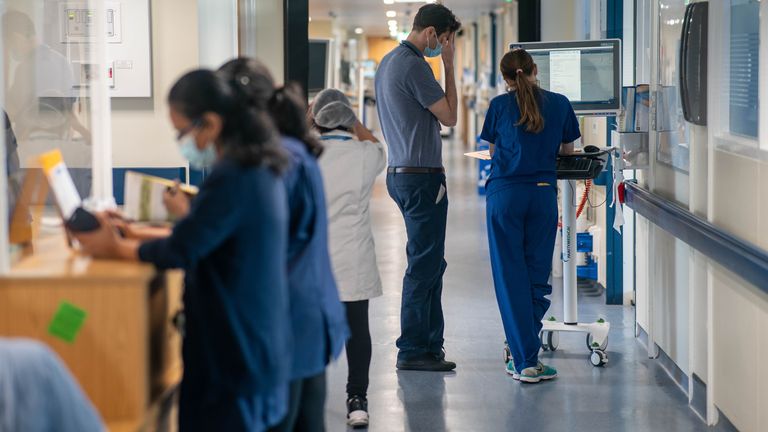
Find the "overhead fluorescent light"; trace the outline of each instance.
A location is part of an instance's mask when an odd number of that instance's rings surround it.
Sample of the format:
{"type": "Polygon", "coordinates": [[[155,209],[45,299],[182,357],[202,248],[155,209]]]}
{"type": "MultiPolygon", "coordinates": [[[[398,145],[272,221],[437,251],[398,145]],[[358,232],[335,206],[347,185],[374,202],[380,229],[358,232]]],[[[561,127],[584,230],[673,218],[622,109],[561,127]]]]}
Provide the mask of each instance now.
{"type": "Polygon", "coordinates": [[[395,0],[383,0],[384,4],[390,5],[395,3],[395,0]]]}
{"type": "Polygon", "coordinates": [[[397,21],[395,20],[390,20],[389,19],[388,24],[390,27],[393,26],[397,26],[397,21]]]}
{"type": "Polygon", "coordinates": [[[356,27],[358,28],[355,28],[354,32],[359,35],[364,33],[364,29],[360,27],[356,27]]]}
{"type": "Polygon", "coordinates": [[[386,16],[389,18],[395,18],[397,16],[397,12],[393,10],[391,10],[386,12],[386,16]]]}

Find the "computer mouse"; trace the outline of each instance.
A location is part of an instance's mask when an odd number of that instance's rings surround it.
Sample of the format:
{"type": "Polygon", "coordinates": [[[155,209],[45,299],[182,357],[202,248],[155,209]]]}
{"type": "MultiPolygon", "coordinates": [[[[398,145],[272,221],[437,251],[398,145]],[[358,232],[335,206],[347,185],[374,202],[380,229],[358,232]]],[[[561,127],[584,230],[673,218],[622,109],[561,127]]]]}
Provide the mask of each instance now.
{"type": "Polygon", "coordinates": [[[588,145],[584,147],[583,150],[586,153],[596,153],[600,152],[600,148],[596,146],[592,145],[588,145]]]}

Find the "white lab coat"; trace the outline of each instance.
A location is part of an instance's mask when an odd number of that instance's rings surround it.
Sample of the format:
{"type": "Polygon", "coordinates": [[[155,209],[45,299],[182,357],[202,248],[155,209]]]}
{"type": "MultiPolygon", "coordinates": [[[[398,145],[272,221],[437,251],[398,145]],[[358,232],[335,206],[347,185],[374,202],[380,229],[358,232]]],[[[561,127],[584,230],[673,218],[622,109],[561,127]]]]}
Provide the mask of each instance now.
{"type": "Polygon", "coordinates": [[[386,166],[386,156],[383,144],[366,141],[358,141],[354,135],[340,130],[324,134],[321,138],[325,149],[319,161],[324,180],[329,226],[329,247],[340,298],[343,302],[367,300],[382,295],[382,286],[376,260],[375,247],[370,218],[369,205],[375,180],[386,166]]]}

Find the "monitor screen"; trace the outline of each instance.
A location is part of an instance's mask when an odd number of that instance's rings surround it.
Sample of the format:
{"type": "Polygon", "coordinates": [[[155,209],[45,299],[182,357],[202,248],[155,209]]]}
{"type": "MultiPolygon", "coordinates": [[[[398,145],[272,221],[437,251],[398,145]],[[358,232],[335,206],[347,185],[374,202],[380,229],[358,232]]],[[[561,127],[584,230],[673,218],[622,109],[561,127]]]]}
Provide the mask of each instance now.
{"type": "Polygon", "coordinates": [[[621,54],[620,41],[616,39],[604,40],[558,42],[516,43],[510,45],[510,49],[522,48],[530,53],[538,68],[539,85],[544,89],[565,95],[570,101],[577,114],[590,114],[613,113],[620,111],[621,80],[621,54]]]}
{"type": "Polygon", "coordinates": [[[325,40],[309,40],[309,69],[308,92],[313,93],[321,91],[327,87],[327,77],[329,57],[329,41],[325,40]]]}

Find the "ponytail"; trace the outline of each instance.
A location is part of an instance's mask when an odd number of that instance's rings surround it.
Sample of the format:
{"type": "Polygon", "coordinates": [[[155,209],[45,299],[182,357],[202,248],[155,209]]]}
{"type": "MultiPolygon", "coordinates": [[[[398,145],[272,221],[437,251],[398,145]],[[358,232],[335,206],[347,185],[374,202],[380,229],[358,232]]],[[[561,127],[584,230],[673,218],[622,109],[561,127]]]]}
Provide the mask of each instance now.
{"type": "Polygon", "coordinates": [[[256,59],[243,57],[232,60],[220,67],[217,73],[240,89],[241,93],[245,98],[244,102],[249,106],[264,110],[269,113],[272,121],[282,135],[298,139],[304,143],[308,152],[317,158],[323,153],[323,147],[313,135],[306,114],[307,108],[303,98],[301,89],[296,84],[289,84],[276,90],[274,81],[267,67],[256,59]]]}
{"type": "Polygon", "coordinates": [[[501,61],[500,69],[504,78],[515,83],[515,95],[520,111],[520,119],[516,125],[519,126],[525,126],[527,132],[534,133],[538,133],[542,131],[544,127],[544,119],[541,114],[539,107],[539,103],[541,95],[539,87],[530,81],[535,65],[532,58],[529,53],[522,49],[516,49],[505,54],[501,61]]]}
{"type": "Polygon", "coordinates": [[[278,129],[283,135],[295,138],[303,142],[307,150],[313,157],[318,158],[323,152],[324,148],[317,138],[312,134],[311,128],[306,115],[307,107],[304,102],[300,85],[289,83],[275,91],[268,103],[269,110],[273,118],[278,129]]]}

